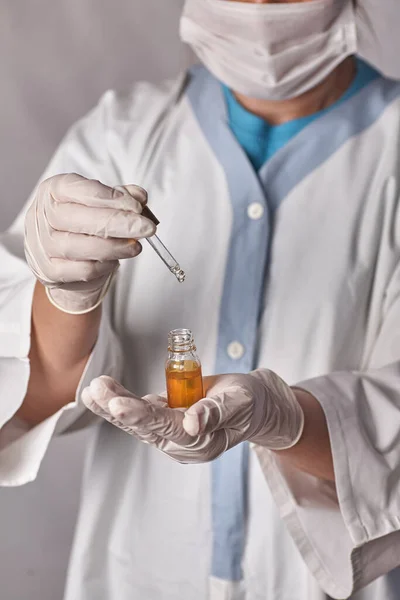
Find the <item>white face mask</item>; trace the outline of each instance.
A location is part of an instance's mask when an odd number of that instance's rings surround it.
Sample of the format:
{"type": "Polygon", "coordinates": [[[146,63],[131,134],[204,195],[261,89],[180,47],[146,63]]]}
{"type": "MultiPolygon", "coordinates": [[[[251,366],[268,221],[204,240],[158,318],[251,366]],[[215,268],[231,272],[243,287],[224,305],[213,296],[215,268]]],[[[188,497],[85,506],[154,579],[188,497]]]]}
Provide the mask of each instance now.
{"type": "Polygon", "coordinates": [[[181,21],[181,38],[191,46],[204,65],[220,80],[235,91],[255,98],[281,100],[298,96],[318,85],[348,56],[356,53],[357,39],[352,0],[313,0],[303,3],[259,4],[239,3],[226,0],[186,0],[181,21]]]}

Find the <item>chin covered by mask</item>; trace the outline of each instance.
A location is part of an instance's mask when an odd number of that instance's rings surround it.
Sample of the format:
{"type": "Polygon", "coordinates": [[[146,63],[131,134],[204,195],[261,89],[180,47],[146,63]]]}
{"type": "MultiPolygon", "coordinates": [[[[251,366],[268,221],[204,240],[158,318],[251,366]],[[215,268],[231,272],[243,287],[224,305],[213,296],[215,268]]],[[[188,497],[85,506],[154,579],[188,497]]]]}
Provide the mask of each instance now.
{"type": "Polygon", "coordinates": [[[357,52],[357,38],[354,8],[351,0],[314,0],[303,3],[267,4],[238,3],[225,0],[186,0],[181,21],[181,36],[183,41],[189,44],[202,62],[218,79],[237,92],[256,98],[274,100],[281,100],[301,95],[321,83],[344,59],[357,52]]]}

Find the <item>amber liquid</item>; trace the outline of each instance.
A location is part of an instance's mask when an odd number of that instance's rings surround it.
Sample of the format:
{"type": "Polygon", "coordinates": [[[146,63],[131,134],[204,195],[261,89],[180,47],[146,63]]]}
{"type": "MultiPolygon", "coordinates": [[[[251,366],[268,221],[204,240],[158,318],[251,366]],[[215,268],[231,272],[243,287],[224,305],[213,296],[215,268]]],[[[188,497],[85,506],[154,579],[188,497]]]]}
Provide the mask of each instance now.
{"type": "Polygon", "coordinates": [[[171,363],[166,370],[168,402],[170,408],[188,408],[204,397],[203,392],[203,386],[202,371],[200,366],[192,361],[184,361],[177,363],[171,363]]]}

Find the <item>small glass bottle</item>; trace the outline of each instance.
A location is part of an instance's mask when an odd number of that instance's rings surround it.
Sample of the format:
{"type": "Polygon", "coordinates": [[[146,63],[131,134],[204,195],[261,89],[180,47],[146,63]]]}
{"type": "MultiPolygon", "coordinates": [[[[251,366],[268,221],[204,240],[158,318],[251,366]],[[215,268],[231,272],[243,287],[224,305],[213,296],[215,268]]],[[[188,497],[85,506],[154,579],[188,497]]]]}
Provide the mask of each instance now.
{"type": "Polygon", "coordinates": [[[202,369],[200,360],[196,353],[196,348],[193,336],[191,331],[186,329],[178,329],[170,332],[168,339],[168,358],[166,362],[166,375],[168,399],[168,404],[170,408],[188,408],[204,397],[203,394],[203,388],[202,369]]]}

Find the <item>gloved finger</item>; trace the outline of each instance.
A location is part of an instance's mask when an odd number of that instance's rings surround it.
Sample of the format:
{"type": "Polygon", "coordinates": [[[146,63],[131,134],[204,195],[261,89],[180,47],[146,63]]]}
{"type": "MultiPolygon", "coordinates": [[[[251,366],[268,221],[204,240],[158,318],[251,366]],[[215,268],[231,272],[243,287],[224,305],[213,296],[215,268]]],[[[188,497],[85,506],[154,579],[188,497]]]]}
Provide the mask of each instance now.
{"type": "Polygon", "coordinates": [[[83,390],[84,393],[82,399],[87,407],[98,415],[113,423],[118,423],[119,427],[124,424],[117,421],[107,408],[110,401],[117,393],[123,393],[130,396],[130,392],[114,379],[108,376],[102,376],[93,380],[88,387],[83,390]]]}
{"type": "MultiPolygon", "coordinates": [[[[81,396],[82,401],[89,410],[98,416],[128,433],[133,434],[130,427],[119,421],[112,416],[108,408],[109,396],[108,398],[109,392],[111,386],[115,385],[115,388],[124,388],[111,378],[104,376],[92,381],[96,382],[83,389],[81,396]]],[[[150,443],[155,443],[158,441],[156,436],[143,436],[142,442],[150,443]]]]}
{"type": "Polygon", "coordinates": [[[228,429],[232,427],[237,427],[240,423],[247,422],[246,419],[251,420],[251,413],[253,404],[252,399],[242,386],[232,386],[227,388],[219,394],[201,400],[188,409],[184,415],[183,426],[186,432],[192,436],[198,435],[202,436],[221,429],[228,429]]]}
{"type": "Polygon", "coordinates": [[[49,224],[54,230],[95,236],[103,238],[138,238],[149,237],[155,234],[156,230],[156,225],[148,219],[134,212],[123,211],[112,208],[95,208],[77,204],[72,205],[70,204],[57,203],[53,201],[46,208],[45,216],[49,224]]]}
{"type": "Polygon", "coordinates": [[[142,248],[141,244],[135,240],[131,239],[124,239],[110,238],[106,239],[88,235],[77,234],[69,232],[60,232],[49,228],[49,230],[44,239],[42,237],[42,243],[46,248],[46,254],[51,258],[59,258],[67,260],[80,260],[98,261],[102,262],[107,261],[112,261],[136,257],[141,252],[142,248]]]}
{"type": "Polygon", "coordinates": [[[119,192],[123,194],[123,195],[128,194],[141,203],[142,207],[146,206],[148,200],[148,196],[147,191],[139,186],[135,185],[126,185],[122,186],[117,186],[113,188],[114,192],[119,192]]]}
{"type": "MultiPolygon", "coordinates": [[[[108,376],[102,376],[93,380],[90,384],[89,389],[92,399],[97,403],[100,408],[108,414],[111,414],[109,410],[109,402],[116,396],[122,395],[125,397],[131,397],[141,401],[141,399],[137,397],[125,388],[118,382],[114,379],[108,376]]],[[[130,425],[127,422],[126,425],[130,425]]]]}
{"type": "Polygon", "coordinates": [[[147,192],[141,187],[132,185],[126,186],[126,193],[119,189],[109,187],[96,180],[89,180],[77,174],[63,174],[52,177],[41,183],[38,192],[39,196],[46,197],[47,193],[55,201],[61,203],[73,203],[80,204],[91,207],[104,208],[113,208],[119,210],[141,213],[143,205],[147,204],[147,192]]]}
{"type": "MultiPolygon", "coordinates": [[[[148,404],[151,408],[148,410],[161,409],[169,409],[167,400],[166,396],[166,392],[159,395],[151,394],[138,399],[142,402],[148,404]]],[[[113,379],[109,384],[113,393],[111,400],[112,402],[118,395],[124,398],[129,397],[136,398],[116,382],[114,382],[114,386],[112,383],[113,379]]],[[[134,426],[138,426],[138,422],[132,422],[131,425],[134,426]]],[[[177,411],[182,413],[185,411],[182,409],[177,409],[177,411]]],[[[118,410],[117,408],[114,410],[118,410]]]]}
{"type": "Polygon", "coordinates": [[[124,426],[124,424],[116,419],[110,414],[108,410],[104,410],[93,397],[90,390],[89,386],[82,391],[81,398],[86,407],[97,416],[98,416],[105,420],[111,424],[128,433],[131,434],[130,428],[124,426]]]}
{"type": "MultiPolygon", "coordinates": [[[[98,410],[97,414],[116,425],[123,430],[143,440],[149,441],[150,436],[155,444],[157,435],[151,433],[146,423],[142,430],[134,428],[130,419],[126,418],[124,414],[119,415],[111,413],[110,406],[114,399],[120,395],[123,395],[125,399],[134,400],[139,403],[142,414],[151,414],[150,407],[147,413],[145,409],[146,405],[162,408],[166,406],[164,399],[157,396],[148,396],[144,398],[140,398],[131,393],[113,378],[106,376],[102,376],[93,380],[88,388],[92,404],[90,409],[94,412],[98,410]],[[97,409],[93,406],[93,402],[97,407],[97,409]]],[[[128,407],[133,408],[135,403],[130,402],[128,407]]]]}
{"type": "Polygon", "coordinates": [[[110,422],[112,422],[114,418],[110,414],[110,413],[104,410],[97,402],[93,397],[90,390],[90,387],[87,387],[82,390],[81,399],[84,405],[92,412],[96,415],[110,422]]]}
{"type": "Polygon", "coordinates": [[[191,445],[193,442],[193,437],[189,435],[183,428],[182,423],[184,417],[184,413],[178,410],[170,409],[161,401],[157,398],[155,403],[150,395],[142,399],[137,399],[129,397],[116,397],[111,400],[109,404],[109,411],[114,418],[122,422],[133,429],[139,435],[143,435],[151,433],[180,445],[191,445]]]}
{"type": "Polygon", "coordinates": [[[165,437],[179,443],[193,443],[193,439],[185,433],[182,427],[183,411],[169,409],[165,398],[155,395],[151,395],[140,398],[128,391],[120,383],[109,377],[103,376],[92,381],[88,389],[91,402],[90,409],[108,420],[111,416],[114,423],[118,423],[122,429],[142,439],[149,439],[149,436],[165,437]]]}

